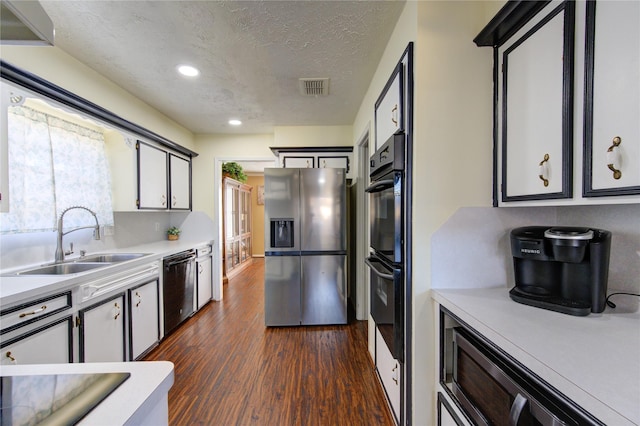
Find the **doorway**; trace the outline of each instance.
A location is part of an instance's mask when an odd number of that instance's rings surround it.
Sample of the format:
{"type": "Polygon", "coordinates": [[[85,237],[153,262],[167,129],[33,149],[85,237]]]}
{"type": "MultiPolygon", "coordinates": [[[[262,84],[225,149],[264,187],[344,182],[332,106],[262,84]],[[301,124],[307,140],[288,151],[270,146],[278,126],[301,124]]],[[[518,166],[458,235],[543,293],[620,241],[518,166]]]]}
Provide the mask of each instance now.
{"type": "MultiPolygon", "coordinates": [[[[228,162],[235,162],[241,165],[251,181],[256,177],[264,176],[263,170],[267,167],[278,167],[278,160],[274,157],[214,157],[214,182],[213,186],[215,209],[216,214],[214,218],[215,230],[214,253],[214,269],[213,274],[214,300],[221,300],[223,297],[223,262],[225,230],[223,228],[223,219],[224,215],[223,208],[223,185],[222,164],[228,162]]],[[[255,209],[252,222],[256,222],[264,221],[264,217],[263,210],[255,209]]],[[[252,191],[252,200],[257,196],[257,188],[252,191]]],[[[265,232],[256,230],[258,232],[265,232]]]]}

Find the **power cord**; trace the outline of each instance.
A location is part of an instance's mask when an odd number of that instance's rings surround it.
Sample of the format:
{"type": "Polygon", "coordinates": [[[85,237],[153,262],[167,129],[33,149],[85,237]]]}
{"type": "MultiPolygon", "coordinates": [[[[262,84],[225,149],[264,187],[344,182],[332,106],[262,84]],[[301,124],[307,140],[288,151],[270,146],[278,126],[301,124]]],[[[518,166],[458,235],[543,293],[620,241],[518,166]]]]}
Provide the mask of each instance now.
{"type": "Polygon", "coordinates": [[[616,304],[609,300],[610,297],[616,295],[627,295],[640,297],[640,294],[624,292],[616,292],[608,295],[606,299],[606,305],[612,308],[616,308],[616,304]]]}

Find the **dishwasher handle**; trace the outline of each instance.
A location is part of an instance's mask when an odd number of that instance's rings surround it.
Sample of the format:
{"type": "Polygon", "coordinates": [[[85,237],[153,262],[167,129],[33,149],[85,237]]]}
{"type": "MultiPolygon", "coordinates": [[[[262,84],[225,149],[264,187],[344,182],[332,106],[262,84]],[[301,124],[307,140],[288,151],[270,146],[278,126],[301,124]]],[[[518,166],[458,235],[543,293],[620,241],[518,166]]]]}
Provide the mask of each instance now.
{"type": "Polygon", "coordinates": [[[196,257],[196,254],[194,250],[188,250],[190,251],[181,252],[163,259],[164,267],[167,268],[183,263],[187,262],[194,261],[196,257]]]}

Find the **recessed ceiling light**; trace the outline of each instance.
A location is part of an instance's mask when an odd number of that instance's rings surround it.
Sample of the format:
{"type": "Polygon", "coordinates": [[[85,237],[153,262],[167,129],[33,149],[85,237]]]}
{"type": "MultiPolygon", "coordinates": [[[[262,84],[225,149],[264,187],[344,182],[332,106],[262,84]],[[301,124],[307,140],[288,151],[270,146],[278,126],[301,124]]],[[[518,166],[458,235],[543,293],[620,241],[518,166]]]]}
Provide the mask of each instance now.
{"type": "Polygon", "coordinates": [[[231,125],[234,126],[240,126],[242,123],[243,122],[237,119],[231,119],[227,122],[231,125]]]}
{"type": "Polygon", "coordinates": [[[192,77],[199,75],[199,70],[196,68],[192,66],[186,65],[181,65],[177,67],[179,73],[180,73],[185,76],[192,77]]]}

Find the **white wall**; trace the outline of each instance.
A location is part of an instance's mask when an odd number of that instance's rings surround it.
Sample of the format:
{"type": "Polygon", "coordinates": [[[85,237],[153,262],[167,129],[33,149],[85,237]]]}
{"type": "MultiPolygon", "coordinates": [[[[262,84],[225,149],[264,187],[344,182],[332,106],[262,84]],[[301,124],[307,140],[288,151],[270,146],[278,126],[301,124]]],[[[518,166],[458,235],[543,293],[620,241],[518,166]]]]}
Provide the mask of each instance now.
{"type": "MultiPolygon", "coordinates": [[[[492,161],[492,49],[480,49],[471,42],[497,8],[494,2],[458,1],[454,2],[434,1],[423,2],[408,1],[402,13],[354,122],[353,140],[356,144],[366,131],[370,131],[370,141],[374,140],[374,104],[408,43],[414,40],[414,96],[413,229],[413,324],[412,337],[413,381],[412,422],[416,425],[435,425],[434,389],[435,363],[433,317],[429,293],[431,287],[430,240],[434,232],[461,206],[491,206],[492,161]]],[[[370,351],[373,351],[373,321],[369,320],[370,351]]]]}
{"type": "MultiPolygon", "coordinates": [[[[417,24],[416,19],[418,2],[408,1],[401,14],[384,52],[354,121],[352,139],[353,145],[357,145],[365,134],[369,132],[369,147],[373,147],[375,139],[375,103],[383,89],[406,48],[409,42],[416,41],[417,37],[417,24]]],[[[369,315],[368,328],[368,346],[372,359],[375,359],[375,323],[369,315]]],[[[366,277],[356,277],[361,290],[363,284],[368,282],[366,277]]],[[[361,164],[357,156],[358,150],[354,150],[354,157],[353,164],[361,164]]],[[[357,251],[359,256],[364,257],[369,249],[357,251]]],[[[367,240],[365,235],[359,235],[356,240],[361,241],[367,240]]],[[[364,258],[360,258],[355,261],[359,263],[364,262],[364,258]]],[[[364,273],[368,273],[368,269],[364,269],[364,273]]],[[[362,210],[365,206],[358,206],[362,210]]],[[[368,232],[368,227],[363,228],[368,232]]],[[[362,268],[357,271],[362,273],[362,268]]]]}
{"type": "Polygon", "coordinates": [[[435,391],[436,365],[434,315],[430,299],[431,277],[431,236],[458,208],[466,206],[492,206],[492,51],[488,48],[479,48],[471,41],[485,25],[485,2],[459,1],[454,2],[418,2],[418,40],[416,44],[414,165],[413,224],[413,355],[414,363],[413,390],[414,398],[413,405],[414,424],[427,425],[435,423],[435,391]]]}
{"type": "Polygon", "coordinates": [[[24,70],[28,71],[100,106],[129,121],[154,132],[185,147],[193,150],[193,134],[186,129],[121,88],[92,69],[86,66],[58,48],[49,46],[9,46],[3,45],[0,51],[0,57],[5,61],[24,70]]]}
{"type": "Polygon", "coordinates": [[[279,147],[321,146],[352,146],[352,126],[279,126],[274,128],[274,146],[279,147]]]}

